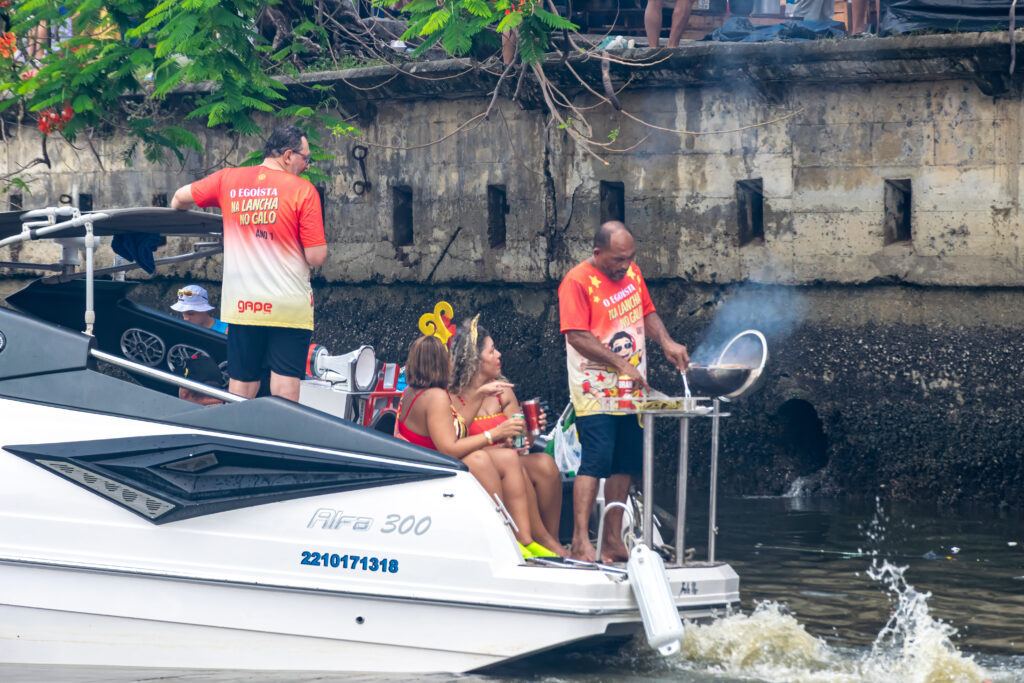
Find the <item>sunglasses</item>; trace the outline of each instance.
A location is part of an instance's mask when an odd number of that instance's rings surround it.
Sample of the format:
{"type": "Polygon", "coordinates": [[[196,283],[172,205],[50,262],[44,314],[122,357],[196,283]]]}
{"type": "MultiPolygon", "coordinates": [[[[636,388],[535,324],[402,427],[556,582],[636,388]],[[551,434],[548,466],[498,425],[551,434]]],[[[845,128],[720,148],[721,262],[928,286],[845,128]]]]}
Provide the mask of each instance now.
{"type": "Polygon", "coordinates": [[[198,295],[198,292],[190,289],[179,289],[177,293],[179,298],[190,298],[198,295]]]}

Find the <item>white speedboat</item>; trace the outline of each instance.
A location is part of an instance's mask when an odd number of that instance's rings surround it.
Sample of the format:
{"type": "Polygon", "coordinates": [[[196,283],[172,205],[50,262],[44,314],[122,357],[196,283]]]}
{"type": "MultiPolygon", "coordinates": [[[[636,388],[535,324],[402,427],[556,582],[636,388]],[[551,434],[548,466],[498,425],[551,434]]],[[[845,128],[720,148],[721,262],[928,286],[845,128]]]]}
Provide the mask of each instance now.
{"type": "MultiPolygon", "coordinates": [[[[203,407],[96,370],[100,361],[212,394],[211,388],[95,350],[94,337],[0,308],[0,663],[257,670],[459,672],[483,668],[588,639],[621,638],[643,630],[641,611],[625,565],[522,560],[503,512],[459,462],[314,409],[272,397],[245,401],[224,392],[225,405],[203,407]]],[[[738,602],[738,576],[726,563],[672,563],[666,570],[673,608],[684,618],[706,618],[738,602]]],[[[116,212],[83,217],[50,213],[51,234],[97,234],[105,216],[112,216],[109,230],[166,230],[175,215],[210,232],[209,214],[166,214],[160,218],[120,228],[116,212]]],[[[22,233],[9,228],[0,245],[22,233]]]]}

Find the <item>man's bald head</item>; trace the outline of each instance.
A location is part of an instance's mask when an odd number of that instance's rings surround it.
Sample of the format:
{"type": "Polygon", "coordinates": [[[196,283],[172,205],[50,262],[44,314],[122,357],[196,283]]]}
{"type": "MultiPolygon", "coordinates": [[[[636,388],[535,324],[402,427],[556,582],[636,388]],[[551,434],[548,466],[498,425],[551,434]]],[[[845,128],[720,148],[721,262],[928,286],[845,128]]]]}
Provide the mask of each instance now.
{"type": "Polygon", "coordinates": [[[611,244],[612,237],[617,233],[624,231],[631,236],[631,231],[627,228],[625,224],[619,221],[609,221],[602,224],[595,233],[593,243],[594,248],[608,248],[611,244]]]}
{"type": "Polygon", "coordinates": [[[622,223],[618,221],[610,221],[603,224],[595,234],[594,242],[593,255],[590,260],[593,265],[613,281],[619,281],[625,276],[635,254],[635,247],[632,235],[628,228],[622,223]]]}

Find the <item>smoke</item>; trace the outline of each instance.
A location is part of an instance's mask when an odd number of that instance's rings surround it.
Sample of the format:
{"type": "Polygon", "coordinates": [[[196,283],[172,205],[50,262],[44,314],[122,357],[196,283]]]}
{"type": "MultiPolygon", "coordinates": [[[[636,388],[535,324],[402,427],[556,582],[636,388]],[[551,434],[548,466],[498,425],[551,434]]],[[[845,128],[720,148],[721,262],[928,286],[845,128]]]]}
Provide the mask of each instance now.
{"type": "MultiPolygon", "coordinates": [[[[802,320],[806,309],[806,301],[796,288],[748,283],[740,286],[722,295],[715,304],[716,309],[710,326],[695,352],[691,353],[692,361],[701,365],[714,364],[725,345],[736,335],[746,330],[753,329],[763,332],[770,345],[779,343],[791,334],[802,320]]],[[[760,357],[760,344],[751,337],[752,347],[741,350],[734,347],[730,349],[729,362],[742,363],[745,356],[760,357]]]]}

